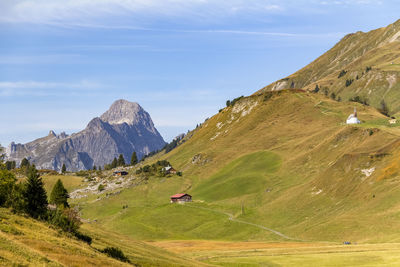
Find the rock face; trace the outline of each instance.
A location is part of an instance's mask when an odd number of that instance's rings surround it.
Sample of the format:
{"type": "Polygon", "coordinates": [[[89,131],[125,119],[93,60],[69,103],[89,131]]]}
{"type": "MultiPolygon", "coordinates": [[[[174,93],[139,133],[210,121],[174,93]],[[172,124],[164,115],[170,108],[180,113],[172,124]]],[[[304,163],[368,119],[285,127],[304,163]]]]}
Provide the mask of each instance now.
{"type": "Polygon", "coordinates": [[[64,163],[69,171],[74,171],[86,169],[91,169],[94,165],[99,166],[103,166],[111,162],[113,158],[123,154],[126,162],[128,163],[133,152],[136,151],[138,158],[163,147],[165,142],[155,127],[150,116],[139,104],[123,100],[117,100],[112,105],[109,110],[99,117],[92,119],[84,130],[69,136],[64,133],[57,135],[52,131],[47,136],[25,144],[15,144],[13,141],[6,150],[7,160],[14,160],[19,164],[24,157],[39,168],[48,169],[60,170],[64,163]]]}

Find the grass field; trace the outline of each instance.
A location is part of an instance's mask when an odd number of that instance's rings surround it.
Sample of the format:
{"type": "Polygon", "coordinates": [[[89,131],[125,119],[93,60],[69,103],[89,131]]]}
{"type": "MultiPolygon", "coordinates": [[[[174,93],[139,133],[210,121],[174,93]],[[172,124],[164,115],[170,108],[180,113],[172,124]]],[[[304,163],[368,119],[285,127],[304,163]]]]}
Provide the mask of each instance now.
{"type": "Polygon", "coordinates": [[[59,179],[61,180],[65,188],[70,192],[82,186],[83,182],[83,177],[67,175],[43,175],[45,176],[41,176],[44,183],[47,194],[50,195],[54,185],[57,181],[59,179]]]}
{"type": "Polygon", "coordinates": [[[289,243],[285,242],[279,243],[246,242],[227,242],[205,241],[161,241],[149,243],[152,245],[158,246],[179,254],[219,266],[398,266],[400,263],[400,244],[396,243],[349,245],[345,245],[329,243],[289,243]]]}

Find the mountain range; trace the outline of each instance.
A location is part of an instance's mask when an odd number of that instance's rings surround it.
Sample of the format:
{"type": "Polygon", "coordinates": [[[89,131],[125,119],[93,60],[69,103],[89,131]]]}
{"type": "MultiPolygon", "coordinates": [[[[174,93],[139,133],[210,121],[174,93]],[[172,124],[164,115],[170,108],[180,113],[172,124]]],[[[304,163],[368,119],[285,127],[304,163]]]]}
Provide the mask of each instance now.
{"type": "Polygon", "coordinates": [[[90,169],[94,166],[103,166],[109,163],[121,154],[124,156],[126,162],[129,162],[133,151],[135,151],[139,159],[151,152],[162,148],[166,143],[155,127],[149,114],[137,103],[131,102],[124,100],[116,100],[104,114],[91,120],[85,129],[70,136],[64,133],[57,135],[51,130],[47,136],[25,144],[16,144],[13,142],[6,148],[7,160],[14,160],[19,164],[23,158],[27,158],[30,162],[34,164],[39,168],[48,169],[61,170],[63,164],[66,165],[67,170],[72,171],[90,169]]]}

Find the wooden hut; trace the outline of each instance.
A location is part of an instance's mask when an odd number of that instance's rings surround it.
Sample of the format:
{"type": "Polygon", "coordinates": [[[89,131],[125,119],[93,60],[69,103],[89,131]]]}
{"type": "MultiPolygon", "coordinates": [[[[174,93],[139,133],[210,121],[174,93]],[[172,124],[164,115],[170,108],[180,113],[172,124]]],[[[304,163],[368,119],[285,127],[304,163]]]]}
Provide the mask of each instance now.
{"type": "Polygon", "coordinates": [[[192,196],[188,194],[176,194],[170,197],[171,201],[171,203],[176,203],[191,202],[192,200],[192,196]]]}

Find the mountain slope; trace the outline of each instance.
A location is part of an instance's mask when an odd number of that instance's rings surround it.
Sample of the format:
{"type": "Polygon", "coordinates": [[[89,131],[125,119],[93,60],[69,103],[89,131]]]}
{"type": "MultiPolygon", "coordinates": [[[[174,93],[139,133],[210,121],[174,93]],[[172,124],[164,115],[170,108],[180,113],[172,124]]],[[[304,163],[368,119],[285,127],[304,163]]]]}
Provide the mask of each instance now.
{"type": "Polygon", "coordinates": [[[83,242],[67,236],[63,234],[43,223],[29,218],[13,214],[6,209],[0,209],[0,266],[7,266],[19,265],[34,266],[133,266],[108,257],[96,249],[102,249],[106,246],[116,246],[122,249],[135,266],[198,266],[202,263],[184,259],[176,255],[141,242],[134,241],[114,234],[110,232],[94,234],[94,243],[90,246],[83,242]]]}
{"type": "Polygon", "coordinates": [[[331,49],[304,68],[285,78],[273,83],[258,91],[258,93],[268,91],[296,88],[303,88],[309,90],[314,90],[318,84],[320,91],[328,95],[334,94],[343,100],[347,100],[358,96],[373,106],[379,107],[383,98],[389,107],[390,114],[398,114],[400,111],[400,96],[399,92],[400,86],[398,81],[400,76],[400,20],[389,26],[365,33],[361,32],[347,35],[331,49]]]}
{"type": "Polygon", "coordinates": [[[84,169],[91,169],[94,165],[98,166],[102,166],[111,162],[113,158],[123,154],[125,161],[129,161],[133,151],[136,151],[138,157],[140,158],[152,151],[162,148],[165,144],[163,139],[154,126],[150,116],[139,104],[130,102],[125,100],[118,100],[113,103],[109,110],[104,113],[100,118],[93,118],[83,131],[67,136],[64,132],[57,136],[52,130],[47,137],[41,138],[26,144],[19,144],[11,143],[6,152],[8,160],[15,160],[18,164],[25,157],[40,168],[60,170],[64,163],[69,171],[74,171],[84,169]]]}
{"type": "Polygon", "coordinates": [[[300,240],[341,241],[350,239],[358,242],[399,240],[400,236],[393,229],[400,227],[398,203],[400,188],[400,180],[396,177],[400,171],[400,164],[398,160],[400,131],[397,125],[389,125],[388,120],[373,108],[356,103],[334,101],[322,95],[295,90],[274,91],[243,98],[206,121],[187,138],[185,142],[169,153],[156,159],[167,159],[178,170],[184,171],[182,177],[174,176],[170,178],[150,177],[143,183],[127,189],[120,194],[93,202],[79,201],[83,208],[82,213],[85,218],[96,219],[100,226],[110,229],[115,229],[134,238],[147,240],[170,239],[257,240],[284,240],[284,238],[251,224],[256,224],[282,233],[292,238],[300,240]],[[177,193],[190,193],[193,197],[194,203],[182,206],[169,204],[169,196],[177,193]],[[355,107],[363,124],[352,126],[344,125],[346,119],[355,107]],[[236,219],[250,224],[242,224],[229,220],[225,213],[229,213],[236,219]],[[129,209],[121,210],[122,205],[128,205],[129,209]],[[382,219],[390,223],[383,225],[382,219]]]}

